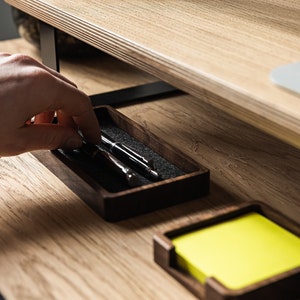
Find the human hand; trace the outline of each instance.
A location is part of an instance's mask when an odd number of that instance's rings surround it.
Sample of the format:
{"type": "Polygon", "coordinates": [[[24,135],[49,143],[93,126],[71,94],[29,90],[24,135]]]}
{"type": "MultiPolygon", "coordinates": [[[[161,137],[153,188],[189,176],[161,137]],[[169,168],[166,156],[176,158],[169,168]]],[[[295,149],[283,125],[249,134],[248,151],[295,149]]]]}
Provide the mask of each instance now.
{"type": "Polygon", "coordinates": [[[78,133],[79,128],[84,137],[88,142],[97,143],[100,141],[100,128],[89,99],[84,93],[78,90],[74,84],[57,72],[46,67],[35,60],[27,56],[19,54],[12,55],[5,53],[0,53],[0,136],[1,140],[0,147],[0,156],[8,156],[39,149],[46,149],[50,150],[59,148],[70,149],[80,147],[82,143],[82,138],[78,133]],[[56,112],[58,123],[54,124],[52,123],[54,112],[56,112]],[[32,117],[35,117],[35,121],[31,123],[32,117]]]}

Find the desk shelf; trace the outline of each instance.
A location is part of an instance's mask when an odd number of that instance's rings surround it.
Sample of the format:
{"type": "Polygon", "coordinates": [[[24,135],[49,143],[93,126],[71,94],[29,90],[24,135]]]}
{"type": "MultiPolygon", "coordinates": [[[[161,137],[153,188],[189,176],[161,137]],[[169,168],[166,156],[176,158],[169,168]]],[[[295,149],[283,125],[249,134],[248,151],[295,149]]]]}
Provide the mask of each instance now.
{"type": "Polygon", "coordinates": [[[91,1],[89,6],[85,1],[69,0],[65,1],[51,0],[44,1],[34,0],[5,0],[10,4],[63,31],[83,41],[143,70],[180,89],[221,109],[242,120],[295,146],[300,148],[300,102],[299,97],[280,88],[270,81],[270,72],[276,67],[299,60],[300,46],[300,4],[296,1],[258,0],[248,1],[226,1],[218,0],[206,2],[192,1],[177,2],[169,5],[156,1],[119,1],[112,5],[111,1],[91,1]]]}

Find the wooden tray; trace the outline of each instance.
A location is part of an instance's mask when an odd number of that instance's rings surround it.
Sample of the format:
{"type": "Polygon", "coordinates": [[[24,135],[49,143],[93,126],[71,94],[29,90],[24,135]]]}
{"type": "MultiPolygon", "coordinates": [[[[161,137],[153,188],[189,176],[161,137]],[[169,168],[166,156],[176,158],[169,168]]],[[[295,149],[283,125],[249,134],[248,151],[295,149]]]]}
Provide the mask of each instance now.
{"type": "Polygon", "coordinates": [[[214,277],[208,277],[204,284],[197,280],[186,271],[178,266],[175,247],[172,242],[172,239],[181,235],[231,219],[245,214],[249,212],[257,212],[277,224],[286,229],[297,236],[300,236],[300,226],[284,216],[270,207],[258,202],[242,204],[237,208],[225,213],[221,212],[216,213],[213,217],[204,219],[200,215],[199,220],[189,224],[179,225],[175,228],[171,228],[163,233],[157,233],[154,237],[154,261],[158,264],[181,283],[196,296],[202,299],[211,300],[223,300],[227,299],[244,300],[251,300],[249,299],[261,300],[269,299],[276,300],[293,300],[300,299],[300,266],[294,269],[250,285],[240,289],[230,289],[226,287],[214,277]]]}
{"type": "Polygon", "coordinates": [[[66,154],[59,150],[49,152],[43,151],[32,152],[35,156],[80,197],[107,221],[117,221],[190,200],[196,199],[209,193],[209,170],[188,157],[180,151],[162,140],[109,106],[100,106],[95,108],[95,112],[98,118],[102,130],[124,142],[129,146],[136,148],[152,158],[158,170],[163,176],[163,181],[153,182],[143,179],[143,185],[131,188],[123,184],[119,179],[104,168],[95,167],[94,163],[72,155],[66,154]]]}

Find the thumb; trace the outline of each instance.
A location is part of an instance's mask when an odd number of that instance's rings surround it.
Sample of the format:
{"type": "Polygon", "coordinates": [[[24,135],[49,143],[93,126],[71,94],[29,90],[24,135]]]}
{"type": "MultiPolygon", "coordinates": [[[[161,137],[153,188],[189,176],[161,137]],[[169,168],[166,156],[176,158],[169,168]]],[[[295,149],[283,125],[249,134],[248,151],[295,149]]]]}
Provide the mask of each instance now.
{"type": "Polygon", "coordinates": [[[82,138],[73,128],[60,125],[56,124],[34,124],[21,128],[22,133],[19,142],[24,148],[22,152],[26,152],[34,150],[38,150],[42,149],[47,150],[51,150],[59,148],[67,149],[71,149],[78,148],[82,145],[82,138]]]}

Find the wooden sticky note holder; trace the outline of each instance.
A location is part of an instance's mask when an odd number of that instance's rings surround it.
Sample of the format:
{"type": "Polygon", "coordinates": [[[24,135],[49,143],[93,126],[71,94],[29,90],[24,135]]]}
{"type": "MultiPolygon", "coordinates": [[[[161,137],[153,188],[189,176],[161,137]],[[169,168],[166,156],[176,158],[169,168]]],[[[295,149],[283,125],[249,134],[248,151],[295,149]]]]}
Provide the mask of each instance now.
{"type": "Polygon", "coordinates": [[[117,221],[201,197],[209,193],[209,170],[161,139],[151,133],[146,129],[131,120],[110,106],[99,106],[94,108],[102,130],[115,139],[133,148],[147,157],[153,159],[155,167],[162,176],[164,180],[153,182],[140,175],[142,186],[129,187],[122,182],[119,177],[114,174],[104,166],[100,167],[93,162],[79,154],[67,153],[57,150],[51,152],[37,151],[32,153],[80,197],[106,220],[112,222],[117,221]]]}
{"type": "Polygon", "coordinates": [[[201,299],[212,300],[220,300],[231,299],[238,300],[263,299],[298,300],[300,296],[300,226],[265,204],[257,202],[243,204],[226,212],[217,212],[213,217],[207,218],[199,217],[198,221],[173,228],[163,233],[159,233],[154,236],[154,261],[180,282],[195,295],[201,299]],[[229,253],[225,251],[237,251],[237,253],[229,253]],[[263,253],[264,249],[269,253],[263,253]],[[250,241],[245,240],[249,237],[250,241]],[[243,252],[239,252],[242,248],[243,252]]]}

